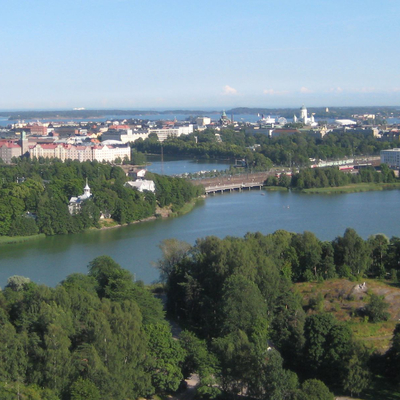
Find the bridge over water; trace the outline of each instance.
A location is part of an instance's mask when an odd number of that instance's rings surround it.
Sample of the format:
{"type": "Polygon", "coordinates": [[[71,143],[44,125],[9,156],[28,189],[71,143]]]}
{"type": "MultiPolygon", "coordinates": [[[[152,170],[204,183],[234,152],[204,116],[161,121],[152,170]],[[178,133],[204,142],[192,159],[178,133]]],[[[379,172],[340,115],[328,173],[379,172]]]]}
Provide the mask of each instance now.
{"type": "Polygon", "coordinates": [[[211,194],[236,191],[249,190],[256,188],[257,189],[261,189],[264,185],[265,180],[271,175],[275,174],[277,172],[262,172],[260,173],[255,173],[243,174],[227,176],[222,177],[210,178],[199,180],[191,181],[195,184],[202,185],[204,186],[206,195],[211,194]]]}

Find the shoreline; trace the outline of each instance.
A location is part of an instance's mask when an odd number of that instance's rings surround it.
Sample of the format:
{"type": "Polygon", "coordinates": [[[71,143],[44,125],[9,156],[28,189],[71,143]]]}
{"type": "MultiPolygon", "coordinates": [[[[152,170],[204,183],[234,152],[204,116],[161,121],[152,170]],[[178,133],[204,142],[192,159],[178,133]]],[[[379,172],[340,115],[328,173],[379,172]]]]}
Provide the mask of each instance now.
{"type": "MultiPolygon", "coordinates": [[[[298,190],[299,193],[312,194],[337,194],[356,193],[372,191],[395,190],[400,190],[400,183],[360,183],[356,184],[334,187],[316,188],[298,190]]],[[[297,191],[296,189],[293,190],[297,191]]]]}
{"type": "MultiPolygon", "coordinates": [[[[186,214],[190,212],[194,208],[197,203],[205,198],[205,196],[201,196],[192,201],[183,205],[180,209],[174,212],[169,208],[167,207],[163,209],[157,209],[155,215],[142,219],[134,221],[130,223],[122,224],[115,224],[108,226],[102,226],[99,228],[94,227],[87,229],[80,233],[87,233],[118,228],[131,225],[136,224],[153,221],[160,219],[175,218],[186,214]]],[[[42,239],[48,237],[42,233],[37,235],[27,236],[17,236],[13,237],[7,236],[0,236],[0,246],[5,245],[9,245],[21,243],[28,241],[34,241],[32,240],[42,239]]],[[[58,234],[53,236],[59,236],[58,234]]]]}
{"type": "MultiPolygon", "coordinates": [[[[298,193],[311,194],[325,194],[329,195],[336,194],[345,194],[367,192],[369,191],[400,190],[400,183],[362,183],[337,187],[313,188],[300,190],[292,189],[276,186],[264,186],[262,190],[269,191],[286,191],[290,190],[298,193]]],[[[191,212],[197,203],[204,200],[207,196],[203,195],[188,203],[185,203],[178,211],[173,211],[169,208],[159,209],[156,210],[156,215],[124,224],[116,224],[108,226],[102,226],[98,228],[93,227],[86,230],[82,233],[87,233],[118,228],[134,224],[153,221],[160,219],[175,218],[191,212]]],[[[36,235],[28,236],[17,236],[13,237],[7,236],[0,236],[0,247],[3,245],[10,245],[46,238],[45,234],[41,233],[36,235]]]]}

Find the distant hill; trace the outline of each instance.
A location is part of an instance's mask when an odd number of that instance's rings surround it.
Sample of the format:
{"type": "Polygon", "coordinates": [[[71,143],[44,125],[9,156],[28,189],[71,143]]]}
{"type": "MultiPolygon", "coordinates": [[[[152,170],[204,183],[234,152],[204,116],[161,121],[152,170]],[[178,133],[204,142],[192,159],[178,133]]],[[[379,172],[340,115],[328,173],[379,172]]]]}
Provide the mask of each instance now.
{"type": "Polygon", "coordinates": [[[69,118],[74,119],[82,119],[99,118],[109,116],[136,116],[140,115],[144,120],[146,116],[154,115],[175,114],[192,115],[196,116],[201,115],[207,115],[215,113],[219,113],[219,111],[186,110],[166,110],[162,111],[150,110],[120,110],[116,109],[102,110],[64,110],[48,111],[44,110],[22,111],[12,111],[0,112],[0,117],[6,117],[12,120],[44,119],[65,119],[69,118]]]}
{"type": "MultiPolygon", "coordinates": [[[[136,116],[140,115],[144,120],[146,116],[156,115],[175,114],[192,116],[220,114],[221,110],[210,111],[198,110],[173,109],[169,110],[127,110],[113,109],[101,110],[78,109],[74,110],[40,110],[8,111],[0,112],[0,117],[6,117],[12,120],[45,119],[61,119],[65,118],[78,119],[82,119],[99,118],[109,116],[136,116]]],[[[314,113],[317,118],[335,119],[340,118],[350,118],[355,114],[375,114],[384,117],[395,116],[400,117],[400,106],[388,106],[386,107],[329,107],[329,111],[326,113],[326,107],[307,107],[309,113],[314,113]]],[[[248,114],[252,114],[277,115],[288,118],[292,118],[294,114],[299,115],[300,106],[297,108],[258,108],[238,107],[226,111],[227,115],[248,114]]]]}

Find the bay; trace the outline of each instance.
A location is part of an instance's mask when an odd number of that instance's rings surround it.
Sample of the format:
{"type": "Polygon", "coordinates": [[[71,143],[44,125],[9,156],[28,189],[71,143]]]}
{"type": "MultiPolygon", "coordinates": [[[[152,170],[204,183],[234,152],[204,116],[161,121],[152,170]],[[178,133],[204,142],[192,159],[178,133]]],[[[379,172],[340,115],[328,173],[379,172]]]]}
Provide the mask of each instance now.
{"type": "Polygon", "coordinates": [[[150,164],[145,167],[150,172],[165,175],[178,175],[186,173],[195,173],[203,171],[212,171],[216,170],[219,171],[227,169],[233,164],[227,161],[209,160],[185,160],[174,158],[175,157],[164,156],[164,161],[161,161],[161,157],[157,155],[152,156],[147,154],[146,159],[150,164]]]}
{"type": "Polygon", "coordinates": [[[152,265],[161,255],[158,246],[163,239],[176,238],[193,244],[197,238],[213,235],[223,238],[228,235],[241,237],[247,233],[257,231],[266,234],[282,229],[294,232],[310,231],[315,233],[320,240],[332,240],[343,233],[347,227],[352,227],[365,239],[371,234],[384,233],[389,237],[400,236],[400,211],[399,205],[400,191],[387,191],[329,195],[315,195],[287,192],[276,192],[254,191],[211,196],[199,202],[192,212],[180,217],[135,224],[119,228],[71,235],[48,237],[36,241],[4,246],[0,246],[0,286],[4,286],[8,277],[12,275],[21,275],[29,277],[36,282],[54,286],[70,274],[76,272],[86,273],[88,263],[95,257],[106,254],[112,257],[123,267],[134,273],[136,278],[150,283],[158,279],[158,272],[152,265]]]}

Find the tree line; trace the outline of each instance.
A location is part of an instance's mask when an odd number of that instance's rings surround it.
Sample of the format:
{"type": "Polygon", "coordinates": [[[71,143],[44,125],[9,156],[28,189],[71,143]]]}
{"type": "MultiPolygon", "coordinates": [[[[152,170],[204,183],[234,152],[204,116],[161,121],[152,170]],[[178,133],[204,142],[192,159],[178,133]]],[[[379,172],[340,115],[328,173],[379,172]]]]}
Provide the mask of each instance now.
{"type": "Polygon", "coordinates": [[[16,276],[9,278],[7,286],[0,294],[0,334],[2,346],[0,352],[0,397],[5,400],[18,398],[47,400],[64,399],[81,400],[131,399],[176,390],[182,378],[180,367],[186,355],[180,345],[172,339],[170,328],[165,320],[161,302],[140,282],[134,282],[130,273],[122,268],[106,255],[93,260],[88,266],[89,274],[71,274],[54,289],[33,283],[29,279],[16,276]],[[19,391],[22,397],[16,397],[19,391]]]}
{"type": "MultiPolygon", "coordinates": [[[[347,229],[344,235],[331,242],[320,242],[310,231],[300,234],[278,231],[272,234],[249,233],[243,238],[228,237],[224,239],[213,237],[199,238],[193,246],[171,238],[160,245],[163,255],[158,264],[165,285],[167,314],[184,329],[176,340],[166,319],[161,301],[149,287],[133,280],[132,275],[107,256],[99,256],[88,264],[88,274],[71,274],[55,288],[39,285],[21,276],[10,277],[4,290],[0,292],[0,398],[7,400],[22,398],[32,400],[109,400],[130,399],[175,393],[184,379],[196,372],[200,377],[197,394],[204,399],[231,398],[242,395],[250,399],[293,400],[333,400],[333,393],[359,394],[373,385],[377,375],[384,375],[388,381],[398,384],[400,367],[400,324],[396,327],[390,349],[384,355],[374,353],[357,341],[348,325],[316,307],[306,306],[293,284],[298,281],[325,279],[351,273],[359,277],[368,272],[364,267],[375,261],[392,259],[397,264],[400,239],[392,237],[386,251],[375,241],[383,242],[379,234],[364,241],[351,229],[347,229]]],[[[370,314],[370,323],[388,318],[384,299],[370,294],[365,312],[370,314]]]]}
{"type": "MultiPolygon", "coordinates": [[[[347,229],[344,235],[331,242],[320,242],[310,231],[300,234],[278,231],[273,234],[248,233],[244,238],[229,237],[222,239],[211,237],[199,239],[193,247],[177,241],[166,242],[162,248],[165,255],[159,265],[166,284],[168,315],[176,320],[203,343],[204,349],[195,361],[200,375],[200,392],[215,396],[221,392],[233,397],[240,394],[256,399],[333,399],[331,392],[344,394],[357,394],[370,388],[381,373],[398,385],[400,361],[398,325],[390,350],[384,355],[376,354],[357,341],[348,325],[314,306],[305,307],[293,284],[300,281],[309,281],[345,277],[355,280],[365,275],[384,276],[386,268],[390,268],[394,280],[398,269],[398,238],[387,239],[381,235],[376,235],[365,241],[352,229],[347,229]],[[305,384],[321,397],[302,393],[305,384]]],[[[372,323],[388,319],[387,304],[381,297],[371,294],[362,315],[372,323]]]]}
{"type": "Polygon", "coordinates": [[[169,138],[161,144],[156,137],[150,137],[145,140],[139,139],[132,145],[138,152],[160,154],[162,145],[164,154],[202,158],[236,159],[234,158],[246,159],[250,168],[268,169],[273,165],[310,166],[310,159],[322,160],[333,159],[340,159],[354,156],[379,154],[381,150],[399,146],[399,141],[389,142],[380,141],[373,136],[372,130],[360,129],[354,132],[349,132],[338,130],[327,133],[323,138],[319,138],[312,132],[298,132],[291,135],[282,134],[281,136],[272,138],[267,135],[254,132],[247,133],[243,130],[238,131],[228,128],[224,128],[217,132],[213,128],[187,135],[169,138]],[[256,144],[260,146],[252,147],[256,144]]]}
{"type": "Polygon", "coordinates": [[[290,175],[283,173],[278,176],[269,176],[265,182],[265,186],[278,186],[300,190],[314,188],[337,187],[353,184],[362,183],[394,183],[399,181],[395,176],[393,171],[385,164],[381,164],[378,171],[372,167],[363,167],[355,174],[340,171],[338,167],[312,168],[303,168],[297,173],[290,175]]]}
{"type": "Polygon", "coordinates": [[[63,162],[56,160],[39,160],[19,159],[15,165],[0,165],[1,178],[0,185],[0,235],[15,236],[26,236],[42,233],[49,235],[75,233],[91,227],[99,227],[100,215],[110,217],[120,224],[129,223],[155,215],[157,206],[163,207],[168,206],[175,210],[180,208],[186,202],[202,194],[202,188],[191,184],[183,179],[151,174],[151,179],[155,180],[156,192],[143,192],[123,186],[128,179],[120,167],[103,163],[70,161],[63,162]],[[87,178],[93,197],[83,202],[80,212],[72,215],[67,211],[70,197],[82,195],[87,178]]]}

